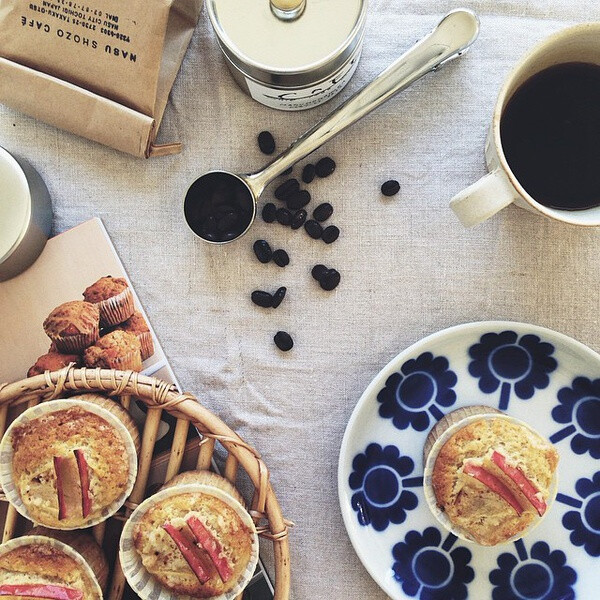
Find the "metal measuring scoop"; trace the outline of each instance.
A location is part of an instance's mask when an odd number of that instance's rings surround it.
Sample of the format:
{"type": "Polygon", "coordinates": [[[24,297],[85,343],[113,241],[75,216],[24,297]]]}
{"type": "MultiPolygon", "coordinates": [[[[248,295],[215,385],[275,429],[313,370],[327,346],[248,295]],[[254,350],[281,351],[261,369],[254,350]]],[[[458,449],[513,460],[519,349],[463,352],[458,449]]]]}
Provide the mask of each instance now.
{"type": "Polygon", "coordinates": [[[256,216],[258,199],[265,188],[277,177],[345,129],[429,72],[434,71],[443,64],[463,54],[477,38],[479,31],[479,21],[475,13],[466,9],[458,9],[447,14],[432,32],[416,44],[369,83],[293,143],[287,149],[261,170],[253,173],[240,175],[222,171],[211,171],[198,178],[189,188],[184,203],[185,218],[192,231],[204,241],[215,244],[229,243],[242,236],[248,231],[256,216]]]}

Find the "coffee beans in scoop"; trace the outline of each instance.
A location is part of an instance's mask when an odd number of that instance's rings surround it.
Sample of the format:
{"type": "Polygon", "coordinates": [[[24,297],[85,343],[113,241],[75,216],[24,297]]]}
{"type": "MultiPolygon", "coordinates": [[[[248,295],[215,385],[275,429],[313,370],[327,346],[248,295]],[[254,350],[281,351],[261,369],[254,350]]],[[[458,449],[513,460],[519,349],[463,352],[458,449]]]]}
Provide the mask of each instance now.
{"type": "Polygon", "coordinates": [[[388,180],[382,184],[381,189],[381,193],[385,196],[390,197],[396,195],[400,189],[400,185],[398,181],[394,180],[388,180]]]}
{"type": "Polygon", "coordinates": [[[273,135],[268,131],[261,131],[258,136],[258,144],[261,151],[262,152],[267,155],[271,155],[275,150],[275,141],[273,135]]]}
{"type": "Polygon", "coordinates": [[[277,347],[282,351],[286,352],[292,349],[293,345],[293,340],[290,335],[286,332],[282,331],[278,331],[274,337],[274,341],[277,347]]]}
{"type": "Polygon", "coordinates": [[[324,157],[317,162],[315,166],[315,172],[318,177],[323,178],[330,176],[335,170],[336,164],[334,160],[330,157],[324,157]]]}
{"type": "Polygon", "coordinates": [[[269,244],[266,240],[258,240],[254,243],[253,248],[254,252],[257,258],[261,263],[265,264],[270,262],[273,256],[273,252],[269,244]]]}

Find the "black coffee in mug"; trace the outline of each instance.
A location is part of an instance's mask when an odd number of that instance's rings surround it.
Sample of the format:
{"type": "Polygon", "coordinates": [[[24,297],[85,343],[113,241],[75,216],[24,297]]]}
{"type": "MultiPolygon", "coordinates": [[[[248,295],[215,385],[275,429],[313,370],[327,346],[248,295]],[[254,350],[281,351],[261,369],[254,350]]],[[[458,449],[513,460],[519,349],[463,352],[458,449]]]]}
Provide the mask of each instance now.
{"type": "Polygon", "coordinates": [[[600,205],[600,65],[574,62],[556,65],[539,72],[524,83],[515,93],[508,103],[502,115],[500,128],[503,150],[511,170],[522,186],[534,200],[548,207],[565,210],[583,210],[600,205]]]}

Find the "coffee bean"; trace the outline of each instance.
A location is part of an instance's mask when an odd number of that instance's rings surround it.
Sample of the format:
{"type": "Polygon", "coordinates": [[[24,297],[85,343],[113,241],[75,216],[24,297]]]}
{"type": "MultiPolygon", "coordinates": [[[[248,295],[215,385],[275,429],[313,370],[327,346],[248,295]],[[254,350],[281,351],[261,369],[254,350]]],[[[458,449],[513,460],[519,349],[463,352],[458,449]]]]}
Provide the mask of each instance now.
{"type": "Polygon", "coordinates": [[[321,238],[326,244],[330,244],[337,240],[340,234],[340,229],[332,224],[324,229],[321,238]]]}
{"type": "Polygon", "coordinates": [[[312,277],[318,281],[320,280],[323,275],[328,269],[325,265],[319,264],[317,264],[312,268],[311,273],[312,277]]]}
{"type": "Polygon", "coordinates": [[[269,155],[273,154],[275,150],[275,141],[273,135],[268,131],[261,131],[258,136],[258,144],[260,149],[264,154],[269,155]]]}
{"type": "Polygon", "coordinates": [[[286,208],[279,208],[276,212],[276,218],[279,223],[286,226],[290,225],[292,221],[292,213],[286,208]]]}
{"type": "Polygon", "coordinates": [[[295,230],[299,229],[305,223],[307,216],[306,210],[302,209],[295,213],[292,219],[291,226],[292,229],[295,230]]]}
{"type": "Polygon", "coordinates": [[[281,287],[273,294],[272,307],[273,308],[278,308],[281,303],[285,297],[287,291],[286,287],[281,287]]]}
{"type": "Polygon", "coordinates": [[[282,331],[278,331],[274,337],[274,341],[277,347],[282,351],[286,352],[292,349],[293,345],[293,341],[290,335],[286,332],[282,331]]]}
{"type": "Polygon", "coordinates": [[[311,163],[309,163],[303,168],[302,175],[302,181],[307,184],[312,182],[314,180],[315,174],[315,165],[311,163]]]}
{"type": "Polygon", "coordinates": [[[251,299],[253,303],[261,307],[266,308],[271,308],[273,305],[273,297],[270,293],[260,290],[256,290],[251,293],[251,299]]]}
{"type": "Polygon", "coordinates": [[[336,163],[332,158],[328,157],[324,157],[317,162],[315,168],[315,172],[318,177],[322,178],[330,176],[334,172],[336,167],[336,163]]]}
{"type": "Polygon", "coordinates": [[[305,222],[304,226],[306,231],[311,238],[315,239],[319,239],[323,233],[323,229],[321,225],[316,221],[311,219],[305,222]]]}
{"type": "Polygon", "coordinates": [[[203,234],[215,234],[217,230],[217,221],[214,216],[210,215],[205,220],[202,227],[203,234]]]}
{"type": "Polygon", "coordinates": [[[341,278],[340,274],[337,270],[332,268],[325,271],[321,276],[319,280],[319,283],[322,289],[326,291],[330,291],[336,288],[339,283],[341,278]]]}
{"type": "Polygon", "coordinates": [[[276,208],[275,204],[271,203],[267,203],[263,208],[262,212],[262,216],[263,220],[267,223],[273,223],[276,219],[276,208]]]}
{"type": "Polygon", "coordinates": [[[333,213],[333,206],[328,203],[322,203],[314,209],[313,213],[313,217],[316,221],[323,222],[327,220],[333,213]]]}
{"type": "Polygon", "coordinates": [[[254,243],[253,248],[254,252],[259,261],[264,264],[269,263],[273,255],[272,249],[266,240],[258,240],[254,243]]]}
{"type": "Polygon", "coordinates": [[[311,201],[311,197],[310,193],[306,190],[300,190],[293,193],[286,198],[286,204],[289,210],[297,210],[302,208],[307,205],[311,201]]]}
{"type": "Polygon", "coordinates": [[[272,258],[275,263],[280,267],[284,267],[288,265],[290,261],[289,257],[286,251],[282,249],[279,249],[275,251],[274,250],[272,258]]]}
{"type": "Polygon", "coordinates": [[[238,214],[234,212],[228,212],[224,216],[220,218],[217,224],[217,230],[222,233],[228,232],[233,228],[236,223],[238,219],[238,214]]]}
{"type": "Polygon", "coordinates": [[[400,189],[400,185],[398,181],[394,180],[389,180],[382,184],[381,189],[382,194],[389,197],[397,194],[400,189]]]}
{"type": "Polygon", "coordinates": [[[275,198],[284,201],[292,194],[300,190],[300,188],[298,180],[294,178],[287,180],[281,184],[275,189],[274,194],[275,198]]]}
{"type": "Polygon", "coordinates": [[[292,173],[293,169],[294,168],[290,167],[284,171],[280,176],[286,176],[292,173]]]}

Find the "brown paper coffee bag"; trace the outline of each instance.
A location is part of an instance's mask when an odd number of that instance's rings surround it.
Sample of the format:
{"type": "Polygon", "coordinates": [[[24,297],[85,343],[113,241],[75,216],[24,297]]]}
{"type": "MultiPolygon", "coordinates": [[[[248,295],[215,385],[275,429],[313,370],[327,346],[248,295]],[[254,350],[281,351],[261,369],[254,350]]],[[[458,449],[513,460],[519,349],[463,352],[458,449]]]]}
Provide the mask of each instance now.
{"type": "Polygon", "coordinates": [[[179,150],[178,143],[159,148],[153,145],[171,88],[199,16],[203,0],[83,0],[76,2],[69,0],[2,0],[0,7],[0,101],[47,122],[121,150],[142,156],[171,153],[179,150]]]}

